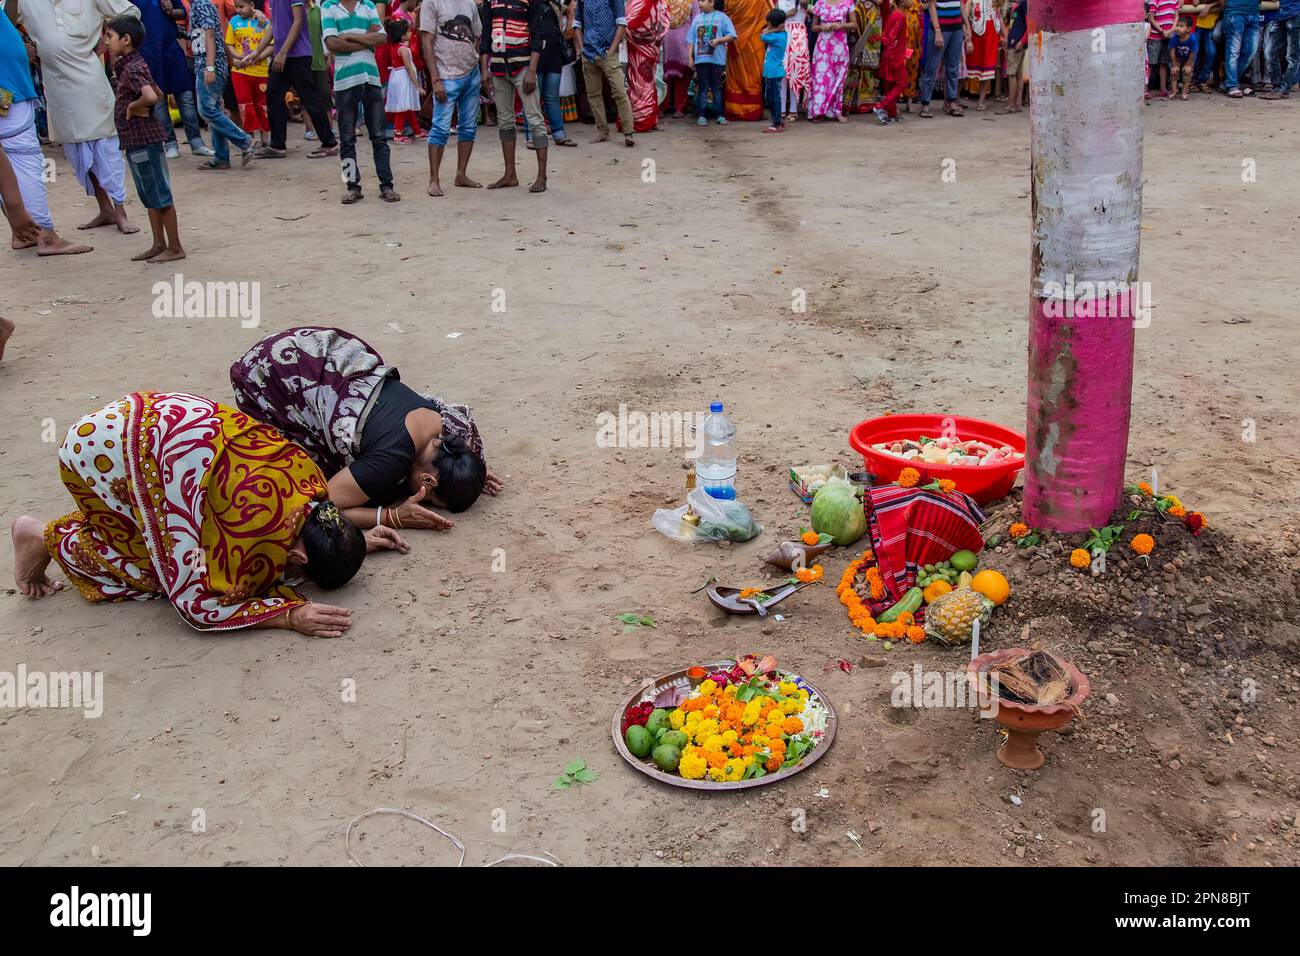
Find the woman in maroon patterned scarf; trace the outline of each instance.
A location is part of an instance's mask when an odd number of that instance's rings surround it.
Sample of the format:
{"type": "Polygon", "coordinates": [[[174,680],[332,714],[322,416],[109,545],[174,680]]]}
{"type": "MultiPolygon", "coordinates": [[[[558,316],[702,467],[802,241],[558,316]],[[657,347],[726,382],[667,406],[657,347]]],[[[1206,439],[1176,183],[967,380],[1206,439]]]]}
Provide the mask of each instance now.
{"type": "Polygon", "coordinates": [[[455,523],[430,509],[440,506],[455,513],[468,509],[482,492],[497,495],[502,483],[486,466],[481,438],[468,407],[420,395],[401,382],[396,368],[387,364],[366,342],[346,331],[324,327],[300,327],[273,334],[255,344],[229,371],[237,404],[243,412],[274,425],[305,450],[329,477],[330,497],[362,530],[378,526],[446,530],[455,523]]]}

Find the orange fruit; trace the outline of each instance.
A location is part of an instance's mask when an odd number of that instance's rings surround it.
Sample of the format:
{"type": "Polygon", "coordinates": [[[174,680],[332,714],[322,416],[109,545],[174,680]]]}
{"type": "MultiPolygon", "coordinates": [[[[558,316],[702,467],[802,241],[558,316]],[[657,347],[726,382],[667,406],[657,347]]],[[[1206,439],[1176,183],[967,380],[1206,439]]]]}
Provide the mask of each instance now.
{"type": "Polygon", "coordinates": [[[997,605],[1004,603],[1010,594],[1010,586],[1008,581],[1001,573],[991,569],[985,569],[976,574],[971,582],[971,589],[981,594],[997,605]]]}
{"type": "Polygon", "coordinates": [[[952,586],[947,581],[934,581],[924,588],[923,597],[926,604],[930,604],[938,597],[953,590],[952,586]]]}

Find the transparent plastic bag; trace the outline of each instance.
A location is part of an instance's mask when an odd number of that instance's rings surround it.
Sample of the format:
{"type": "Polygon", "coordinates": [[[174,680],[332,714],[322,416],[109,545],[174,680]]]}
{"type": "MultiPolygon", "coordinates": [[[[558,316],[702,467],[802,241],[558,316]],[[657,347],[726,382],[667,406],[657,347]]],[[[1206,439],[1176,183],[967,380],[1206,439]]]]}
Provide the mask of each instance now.
{"type": "Polygon", "coordinates": [[[666,536],[675,540],[691,542],[704,542],[726,540],[741,542],[752,539],[762,532],[762,526],[755,521],[748,508],[738,500],[715,499],[699,487],[689,493],[688,500],[694,512],[701,519],[697,527],[681,521],[687,510],[686,505],[673,509],[660,509],[655,511],[652,520],[653,527],[666,536]]]}

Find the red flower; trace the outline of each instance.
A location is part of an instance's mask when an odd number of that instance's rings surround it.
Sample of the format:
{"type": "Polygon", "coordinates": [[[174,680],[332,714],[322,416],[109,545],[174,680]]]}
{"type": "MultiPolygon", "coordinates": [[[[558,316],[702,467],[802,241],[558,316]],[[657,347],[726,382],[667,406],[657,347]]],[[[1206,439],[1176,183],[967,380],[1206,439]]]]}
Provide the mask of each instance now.
{"type": "Polygon", "coordinates": [[[627,708],[623,717],[621,725],[621,731],[624,735],[629,727],[635,725],[645,726],[649,717],[655,708],[653,702],[643,702],[627,708]]]}
{"type": "Polygon", "coordinates": [[[1185,520],[1186,524],[1192,532],[1194,536],[1199,536],[1204,526],[1204,517],[1198,512],[1192,512],[1186,515],[1185,520]]]}

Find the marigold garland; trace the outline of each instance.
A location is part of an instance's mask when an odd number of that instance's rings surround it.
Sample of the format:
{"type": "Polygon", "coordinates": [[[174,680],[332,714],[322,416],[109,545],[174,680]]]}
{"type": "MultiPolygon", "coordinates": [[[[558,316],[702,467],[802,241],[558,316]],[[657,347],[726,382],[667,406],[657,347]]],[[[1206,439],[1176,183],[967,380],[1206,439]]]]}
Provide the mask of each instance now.
{"type": "Polygon", "coordinates": [[[1130,544],[1131,549],[1136,553],[1143,556],[1148,555],[1152,552],[1155,546],[1155,540],[1151,535],[1143,533],[1134,536],[1130,544]]]}
{"type": "Polygon", "coordinates": [[[904,467],[900,473],[896,483],[901,487],[908,488],[916,486],[920,480],[920,474],[918,470],[910,467],[904,467]]]}

